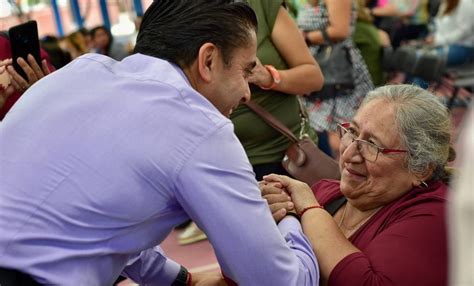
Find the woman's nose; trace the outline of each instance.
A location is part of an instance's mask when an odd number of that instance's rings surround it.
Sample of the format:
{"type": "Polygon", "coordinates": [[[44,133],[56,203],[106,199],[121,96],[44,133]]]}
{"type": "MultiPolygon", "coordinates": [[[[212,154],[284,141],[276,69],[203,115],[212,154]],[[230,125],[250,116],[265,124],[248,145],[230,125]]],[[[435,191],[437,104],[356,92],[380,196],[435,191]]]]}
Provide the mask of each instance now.
{"type": "Polygon", "coordinates": [[[355,162],[359,162],[363,161],[363,158],[360,152],[358,144],[359,144],[357,140],[352,140],[345,148],[342,153],[342,159],[346,161],[355,162]]]}

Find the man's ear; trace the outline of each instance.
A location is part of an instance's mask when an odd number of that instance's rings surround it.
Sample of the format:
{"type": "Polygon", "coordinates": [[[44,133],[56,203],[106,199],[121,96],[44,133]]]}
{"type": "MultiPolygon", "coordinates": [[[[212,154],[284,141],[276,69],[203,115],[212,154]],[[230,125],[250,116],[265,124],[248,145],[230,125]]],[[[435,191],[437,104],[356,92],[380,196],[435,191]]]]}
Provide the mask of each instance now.
{"type": "Polygon", "coordinates": [[[215,68],[216,61],[218,60],[218,49],[214,44],[210,43],[205,43],[200,47],[198,55],[198,68],[199,74],[202,80],[209,83],[212,79],[212,69],[215,68]]]}

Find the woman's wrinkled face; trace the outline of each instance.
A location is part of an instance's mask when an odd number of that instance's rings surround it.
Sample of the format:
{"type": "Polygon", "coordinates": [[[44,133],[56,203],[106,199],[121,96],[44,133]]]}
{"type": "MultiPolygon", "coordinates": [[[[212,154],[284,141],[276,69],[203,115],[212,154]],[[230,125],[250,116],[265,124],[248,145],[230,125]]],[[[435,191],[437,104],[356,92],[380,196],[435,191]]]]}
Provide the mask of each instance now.
{"type": "MultiPolygon", "coordinates": [[[[346,146],[340,145],[341,192],[356,206],[369,209],[385,205],[395,200],[410,190],[417,184],[417,178],[407,169],[405,162],[407,153],[399,153],[379,154],[376,162],[370,162],[364,159],[357,148],[356,141],[346,146]]],[[[350,125],[351,129],[357,137],[377,145],[382,148],[397,149],[407,149],[402,145],[400,135],[395,120],[395,110],[393,105],[382,99],[375,99],[360,108],[350,125]]]]}

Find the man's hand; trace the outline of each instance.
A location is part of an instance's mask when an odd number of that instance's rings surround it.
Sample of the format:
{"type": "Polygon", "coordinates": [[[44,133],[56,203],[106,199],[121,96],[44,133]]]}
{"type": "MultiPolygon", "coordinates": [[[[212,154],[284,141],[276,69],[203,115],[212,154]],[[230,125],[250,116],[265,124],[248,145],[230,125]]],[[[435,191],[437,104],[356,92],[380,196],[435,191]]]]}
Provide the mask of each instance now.
{"type": "Polygon", "coordinates": [[[14,88],[19,92],[23,93],[33,84],[51,72],[48,67],[46,60],[41,60],[41,68],[38,64],[34,58],[30,53],[27,57],[28,62],[24,59],[20,57],[17,60],[18,65],[21,67],[27,76],[27,79],[25,79],[19,74],[15,70],[11,64],[11,58],[9,61],[7,68],[7,70],[11,77],[11,83],[14,88]]]}
{"type": "Polygon", "coordinates": [[[272,174],[263,177],[264,181],[268,183],[279,183],[291,197],[291,201],[294,203],[295,211],[299,214],[306,208],[310,206],[319,205],[319,204],[315,197],[311,188],[305,183],[291,178],[287,176],[272,174]]]}
{"type": "Polygon", "coordinates": [[[277,223],[285,217],[289,211],[294,211],[294,205],[292,201],[291,203],[291,198],[282,187],[280,183],[263,181],[258,183],[263,197],[267,202],[273,217],[277,223]]]}

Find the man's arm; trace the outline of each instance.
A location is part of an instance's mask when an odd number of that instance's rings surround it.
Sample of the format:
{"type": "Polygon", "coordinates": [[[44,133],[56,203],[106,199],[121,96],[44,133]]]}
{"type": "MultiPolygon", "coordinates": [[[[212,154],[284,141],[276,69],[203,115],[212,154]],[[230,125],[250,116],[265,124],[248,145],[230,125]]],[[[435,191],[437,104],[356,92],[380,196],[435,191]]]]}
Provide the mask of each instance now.
{"type": "Polygon", "coordinates": [[[143,251],[136,256],[130,259],[122,273],[125,276],[131,279],[135,282],[141,285],[147,285],[151,283],[158,286],[163,285],[169,286],[176,278],[180,269],[180,265],[165,256],[163,250],[159,247],[154,247],[154,248],[143,251]]]}
{"type": "Polygon", "coordinates": [[[177,174],[176,198],[186,212],[206,233],[215,250],[217,258],[225,275],[242,285],[318,285],[319,275],[316,259],[309,242],[303,234],[298,221],[292,218],[284,219],[285,225],[281,227],[283,237],[273,219],[266,203],[262,198],[249,162],[242,147],[233,133],[232,126],[228,124],[217,131],[199,145],[177,174]]]}

